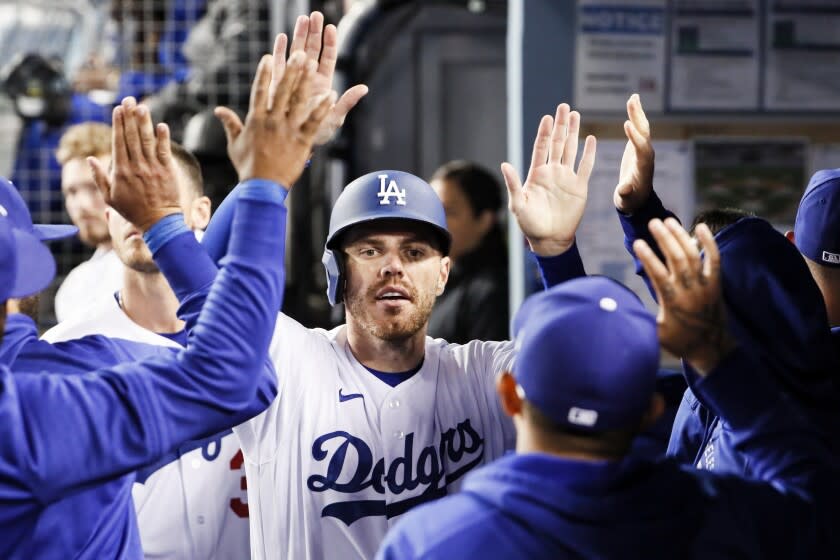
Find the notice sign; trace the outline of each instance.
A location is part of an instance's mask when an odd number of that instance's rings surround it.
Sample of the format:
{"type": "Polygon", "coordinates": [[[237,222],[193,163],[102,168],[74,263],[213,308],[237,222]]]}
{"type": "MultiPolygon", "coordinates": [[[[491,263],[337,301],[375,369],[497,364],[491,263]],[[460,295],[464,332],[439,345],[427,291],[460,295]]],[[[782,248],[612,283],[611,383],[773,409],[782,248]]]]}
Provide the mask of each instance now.
{"type": "Polygon", "coordinates": [[[665,0],[613,3],[591,0],[582,0],[579,4],[575,76],[575,109],[624,112],[626,101],[632,93],[639,93],[645,101],[645,107],[648,112],[662,112],[664,103],[665,17],[665,0]]]}

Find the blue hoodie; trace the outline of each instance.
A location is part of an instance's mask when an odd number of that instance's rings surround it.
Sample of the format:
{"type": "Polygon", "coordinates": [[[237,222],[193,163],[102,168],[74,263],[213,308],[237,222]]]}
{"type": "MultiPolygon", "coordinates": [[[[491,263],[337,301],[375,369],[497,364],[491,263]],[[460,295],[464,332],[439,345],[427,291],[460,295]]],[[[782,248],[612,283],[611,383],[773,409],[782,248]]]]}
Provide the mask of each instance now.
{"type": "MultiPolygon", "coordinates": [[[[829,326],[823,298],[804,261],[794,245],[764,220],[757,218],[744,218],[720,231],[715,236],[721,255],[722,286],[729,326],[738,341],[752,350],[763,372],[762,381],[776,384],[799,403],[808,408],[816,426],[829,441],[834,439],[840,422],[840,392],[838,384],[837,340],[829,326]]],[[[697,379],[690,366],[684,363],[684,372],[689,385],[676,416],[667,455],[700,468],[749,476],[753,474],[749,462],[733,445],[731,431],[692,390],[697,379]]],[[[646,205],[633,216],[620,215],[628,250],[635,238],[644,238],[654,248],[655,243],[646,228],[650,218],[672,216],[653,193],[646,205]]],[[[636,260],[637,272],[644,277],[640,262],[636,260]]]]}
{"type": "Polygon", "coordinates": [[[177,451],[185,443],[236,425],[266,409],[276,394],[276,375],[266,354],[282,296],[284,235],[285,213],[278,187],[251,180],[237,208],[225,267],[213,285],[216,268],[187,229],[158,245],[149,239],[156,261],[182,303],[180,311],[191,337],[186,351],[95,335],[52,345],[38,340],[34,322],[18,313],[9,317],[0,355],[0,362],[12,365],[13,373],[3,369],[0,414],[7,432],[0,446],[0,558],[143,558],[130,491],[137,471],[177,451]],[[173,369],[172,363],[202,367],[198,371],[173,369]],[[250,365],[256,356],[263,366],[257,377],[250,365]],[[26,439],[11,429],[27,430],[26,439]],[[208,383],[198,383],[189,376],[197,376],[208,383]]]}
{"type": "Polygon", "coordinates": [[[730,418],[741,449],[755,462],[756,474],[764,483],[698,471],[669,460],[652,463],[631,454],[620,461],[583,461],[542,454],[510,455],[468,475],[460,493],[407,513],[387,536],[377,558],[383,560],[473,558],[484,560],[516,558],[541,559],[617,558],[662,559],[687,558],[809,558],[836,551],[831,535],[838,494],[837,472],[824,467],[827,451],[820,440],[810,435],[808,423],[769,386],[754,392],[743,389],[761,381],[756,366],[745,353],[738,351],[698,384],[698,392],[706,397],[715,411],[730,418]]]}

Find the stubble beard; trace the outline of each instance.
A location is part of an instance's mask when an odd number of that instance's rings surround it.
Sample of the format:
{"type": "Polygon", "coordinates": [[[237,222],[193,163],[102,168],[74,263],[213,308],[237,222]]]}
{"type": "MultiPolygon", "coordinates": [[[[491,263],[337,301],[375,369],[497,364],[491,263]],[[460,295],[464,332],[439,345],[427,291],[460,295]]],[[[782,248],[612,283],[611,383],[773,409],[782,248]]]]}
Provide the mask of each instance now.
{"type": "Polygon", "coordinates": [[[390,309],[384,319],[378,319],[372,316],[372,310],[376,303],[376,292],[383,286],[375,286],[363,294],[356,294],[347,298],[345,302],[348,315],[352,316],[359,325],[371,336],[390,343],[399,343],[409,339],[427,325],[436,297],[433,292],[419,292],[415,290],[408,290],[413,304],[409,309],[390,309]]]}

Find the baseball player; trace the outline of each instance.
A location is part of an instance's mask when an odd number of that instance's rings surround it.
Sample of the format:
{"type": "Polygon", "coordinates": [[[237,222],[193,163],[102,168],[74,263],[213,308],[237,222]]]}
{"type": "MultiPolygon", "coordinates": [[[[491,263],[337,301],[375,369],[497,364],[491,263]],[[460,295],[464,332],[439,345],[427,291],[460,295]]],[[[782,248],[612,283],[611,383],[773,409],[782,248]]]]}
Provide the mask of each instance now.
{"type": "MultiPolygon", "coordinates": [[[[244,474],[238,441],[230,430],[201,440],[186,442],[159,464],[149,466],[138,472],[132,493],[144,555],[150,558],[246,558],[250,556],[247,511],[242,481],[244,474]]],[[[46,333],[42,339],[52,343],[76,339],[92,334],[177,348],[186,344],[187,335],[183,321],[177,318],[178,299],[159,270],[135,226],[113,210],[105,209],[114,252],[124,266],[121,287],[116,293],[105,294],[83,315],[67,319],[46,333]]],[[[195,231],[205,228],[210,217],[209,200],[203,193],[200,167],[192,154],[173,142],[172,153],[175,163],[180,205],[188,227],[195,231]]]]}
{"type": "MultiPolygon", "coordinates": [[[[362,176],[346,187],[333,208],[324,259],[328,277],[330,303],[345,303],[347,323],[332,330],[308,329],[281,314],[270,353],[278,372],[280,395],[267,412],[235,430],[242,444],[247,472],[252,554],[254,558],[372,558],[389,526],[407,509],[457,490],[466,471],[499,456],[513,446],[513,430],[493,395],[493,376],[509,367],[514,352],[511,342],[478,342],[458,346],[426,337],[428,317],[436,296],[444,290],[449,270],[449,240],[442,203],[427,182],[400,171],[379,171],[362,176]]],[[[564,104],[558,107],[555,119],[545,115],[540,124],[529,173],[523,186],[511,165],[503,165],[512,210],[551,283],[561,280],[551,276],[555,259],[577,258],[573,233],[581,218],[595,153],[595,137],[588,137],[578,171],[574,169],[579,133],[579,115],[564,104]]],[[[236,188],[215,214],[202,243],[215,258],[224,255],[226,208],[240,192],[236,188]]],[[[237,128],[225,122],[229,135],[237,128]]]]}
{"type": "MultiPolygon", "coordinates": [[[[0,414],[2,429],[0,444],[0,556],[12,559],[75,557],[100,558],[141,558],[133,513],[126,499],[124,515],[100,518],[97,514],[130,490],[128,485],[121,491],[110,483],[172,451],[182,442],[222,430],[252,414],[267,405],[276,393],[274,374],[265,357],[283,288],[282,247],[284,216],[274,180],[246,181],[247,194],[240,199],[229,255],[201,313],[194,336],[185,350],[96,371],[94,375],[74,375],[72,364],[54,373],[10,371],[4,364],[0,369],[0,414]],[[90,515],[106,524],[101,531],[75,534],[74,528],[88,527],[90,515]],[[79,498],[101,489],[96,500],[79,498]],[[68,546],[84,542],[83,550],[68,546]]],[[[165,253],[176,262],[192,256],[188,246],[197,242],[167,199],[155,196],[152,188],[136,191],[114,188],[110,204],[135,222],[158,254],[165,253]]],[[[53,277],[55,266],[51,256],[35,237],[10,226],[6,217],[1,217],[0,232],[2,320],[6,319],[6,299],[27,296],[44,288],[53,277]]]]}
{"type": "MultiPolygon", "coordinates": [[[[302,91],[307,91],[315,69],[305,68],[303,55],[293,59],[273,94],[272,111],[268,110],[271,57],[262,60],[255,82],[252,111],[230,142],[231,153],[242,175],[241,192],[247,193],[245,205],[266,199],[270,210],[280,191],[275,183],[291,184],[302,171],[314,135],[329,110],[329,98],[312,106],[303,103],[302,91]],[[252,181],[252,177],[265,177],[271,181],[252,181]]],[[[35,556],[139,557],[140,551],[134,513],[129,501],[134,474],[128,468],[121,479],[107,482],[56,500],[46,511],[29,541],[35,556]]],[[[98,161],[92,160],[98,185],[107,192],[111,183],[126,192],[143,192],[155,185],[173,185],[175,171],[164,145],[156,157],[151,121],[145,108],[129,102],[115,110],[115,159],[112,180],[98,161]]],[[[16,373],[44,371],[54,366],[67,373],[82,372],[86,362],[100,360],[124,361],[137,359],[143,348],[158,354],[173,354],[171,349],[93,335],[54,345],[37,341],[32,321],[9,330],[3,348],[3,361],[15,360],[16,373]]],[[[144,238],[161,270],[182,302],[181,313],[186,317],[188,331],[203,300],[184,289],[207,286],[208,261],[211,282],[216,268],[199,247],[193,235],[178,237],[176,242],[162,243],[178,231],[171,222],[161,225],[163,240],[154,235],[144,238]]],[[[243,232],[252,229],[261,236],[270,230],[273,242],[264,244],[259,236],[246,236],[235,249],[266,256],[275,263],[283,261],[283,251],[273,240],[283,238],[283,220],[277,220],[276,204],[273,212],[240,216],[237,205],[234,227],[243,232]]],[[[274,375],[267,385],[260,386],[253,402],[240,402],[235,412],[227,409],[223,398],[218,409],[226,412],[229,421],[218,428],[227,428],[253,415],[269,403],[275,392],[274,375]]],[[[166,408],[170,422],[188,422],[184,415],[194,414],[188,406],[181,409],[166,408]]],[[[232,367],[235,351],[216,345],[221,354],[214,358],[223,367],[232,367]]],[[[246,337],[259,336],[259,321],[250,326],[239,324],[236,331],[246,337]]],[[[253,344],[235,336],[237,349],[258,351],[260,340],[253,344]]],[[[256,292],[235,304],[260,307],[256,292]]],[[[131,222],[141,227],[124,206],[114,207],[131,222]]],[[[209,430],[179,439],[178,444],[214,432],[209,430]]],[[[178,209],[177,195],[168,200],[171,212],[178,209]]],[[[232,238],[227,259],[237,259],[232,238]]],[[[184,390],[185,398],[202,399],[184,390]]],[[[271,294],[275,286],[259,286],[271,294]]],[[[160,458],[162,453],[145,461],[144,465],[160,458]]],[[[208,306],[219,307],[211,296],[208,306]]],[[[234,381],[246,373],[237,371],[234,381]]]]}
{"type": "Polygon", "coordinates": [[[795,244],[804,258],[824,298],[833,335],[840,338],[840,301],[837,296],[840,292],[840,274],[837,269],[840,265],[840,230],[840,215],[840,198],[840,169],[825,169],[817,172],[811,177],[798,207],[794,230],[786,232],[786,237],[795,244]]]}
{"type": "MultiPolygon", "coordinates": [[[[840,421],[836,412],[840,397],[832,379],[837,368],[825,305],[819,291],[800,255],[765,221],[728,212],[735,224],[720,223],[721,229],[715,233],[725,267],[722,280],[724,297],[731,311],[732,328],[744,344],[749,344],[761,359],[765,375],[783,387],[790,396],[808,408],[817,426],[833,436],[840,421]]],[[[629,249],[636,238],[645,239],[655,250],[657,245],[646,226],[651,218],[673,218],[673,214],[665,209],[652,187],[653,151],[650,139],[650,128],[636,94],[628,102],[629,121],[624,125],[629,139],[622,166],[624,179],[616,189],[614,198],[625,235],[625,244],[629,249]]],[[[689,385],[674,422],[668,454],[703,469],[752,475],[751,461],[738,446],[736,438],[694,391],[697,380],[689,368],[683,368],[689,385]]],[[[636,258],[637,270],[647,279],[640,261],[636,258]]]]}
{"type": "Polygon", "coordinates": [[[702,263],[697,246],[678,224],[654,221],[650,227],[665,255],[668,269],[642,241],[634,246],[663,303],[656,321],[632,292],[610,279],[595,277],[576,279],[534,296],[522,306],[514,326],[518,354],[513,369],[500,377],[497,390],[506,413],[515,418],[518,451],[468,476],[461,493],[409,513],[389,533],[378,557],[384,560],[471,558],[489,559],[640,558],[777,558],[832,557],[837,553],[832,527],[840,488],[836,469],[828,467],[826,445],[776,387],[763,382],[760,363],[727,332],[720,289],[718,252],[710,230],[701,224],[696,231],[706,258],[702,263]],[[758,481],[710,475],[669,461],[647,462],[629,452],[633,438],[662,411],[662,398],[654,393],[660,344],[691,364],[701,380],[697,390],[729,424],[753,463],[758,481]]]}
{"type": "Polygon", "coordinates": [[[72,221],[79,229],[79,238],[85,244],[96,249],[92,256],[69,272],[56,293],[54,303],[57,322],[86,314],[94,303],[104,294],[110,294],[118,289],[122,279],[123,266],[113,251],[105,214],[106,206],[102,196],[94,182],[86,158],[97,157],[107,166],[111,157],[111,128],[104,123],[88,122],[69,127],[61,137],[55,157],[61,166],[61,188],[66,210],[72,221]],[[93,285],[99,289],[90,289],[93,285]]]}

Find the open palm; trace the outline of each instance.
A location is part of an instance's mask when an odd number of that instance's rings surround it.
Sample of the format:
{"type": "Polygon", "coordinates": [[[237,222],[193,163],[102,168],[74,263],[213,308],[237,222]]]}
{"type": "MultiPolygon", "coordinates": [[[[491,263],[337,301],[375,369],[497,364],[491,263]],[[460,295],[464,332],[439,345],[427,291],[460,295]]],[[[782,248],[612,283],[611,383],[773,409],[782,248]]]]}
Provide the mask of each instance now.
{"type": "MultiPolygon", "coordinates": [[[[331,95],[338,51],[337,31],[335,26],[331,24],[324,27],[324,16],[317,11],[308,16],[302,15],[297,18],[289,54],[302,51],[308,59],[318,64],[311,86],[309,103],[316,107],[327,96],[331,95]]],[[[366,85],[356,85],[346,90],[331,107],[327,116],[322,122],[315,136],[314,145],[323,145],[332,139],[337,131],[343,124],[348,113],[369,90],[366,85]]],[[[286,34],[280,34],[275,42],[274,49],[274,64],[272,86],[279,83],[285,70],[287,38],[286,34]]]]}
{"type": "Polygon", "coordinates": [[[653,181],[655,153],[651,141],[650,126],[642,107],[640,99],[638,94],[632,94],[627,103],[628,119],[624,124],[625,133],[628,139],[621,161],[619,181],[614,193],[614,203],[617,209],[626,213],[632,213],[643,205],[647,200],[653,188],[653,181]]]}
{"type": "Polygon", "coordinates": [[[544,116],[540,123],[534,145],[531,166],[523,186],[515,169],[508,162],[501,166],[509,194],[509,207],[534,252],[542,256],[560,255],[572,245],[585,208],[589,180],[594,163],[596,144],[594,135],[587,137],[577,173],[574,168],[578,147],[580,116],[566,104],[560,104],[554,119],[548,115],[544,116]]]}

